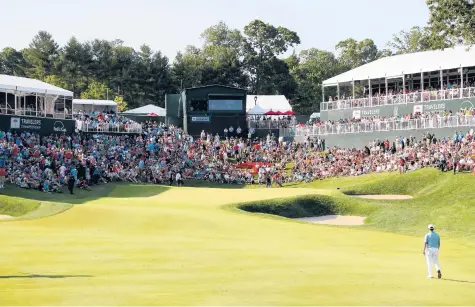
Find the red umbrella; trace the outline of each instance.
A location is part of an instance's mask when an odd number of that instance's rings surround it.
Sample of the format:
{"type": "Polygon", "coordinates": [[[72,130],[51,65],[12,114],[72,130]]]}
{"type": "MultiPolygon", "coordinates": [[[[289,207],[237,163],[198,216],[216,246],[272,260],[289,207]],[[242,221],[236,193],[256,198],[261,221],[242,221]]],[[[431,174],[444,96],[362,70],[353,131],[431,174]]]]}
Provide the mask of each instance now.
{"type": "Polygon", "coordinates": [[[148,116],[159,116],[157,114],[152,112],[153,113],[149,113],[148,116]]]}
{"type": "Polygon", "coordinates": [[[296,113],[290,110],[287,111],[282,114],[287,115],[295,115],[296,113]]]}
{"type": "Polygon", "coordinates": [[[277,113],[271,110],[267,112],[266,111],[265,115],[279,115],[277,113]]]}

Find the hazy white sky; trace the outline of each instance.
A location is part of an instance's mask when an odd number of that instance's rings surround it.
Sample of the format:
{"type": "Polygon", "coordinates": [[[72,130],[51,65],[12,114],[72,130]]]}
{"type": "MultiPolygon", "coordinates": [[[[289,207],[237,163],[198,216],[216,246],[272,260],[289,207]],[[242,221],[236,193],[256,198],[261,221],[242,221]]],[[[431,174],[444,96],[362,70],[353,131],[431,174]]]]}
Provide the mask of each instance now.
{"type": "Polygon", "coordinates": [[[298,33],[302,42],[297,51],[313,47],[332,51],[338,41],[351,37],[358,40],[371,37],[381,49],[393,34],[416,25],[423,26],[428,22],[428,10],[424,0],[281,0],[169,0],[43,0],[0,0],[0,49],[9,46],[19,49],[27,47],[33,36],[40,30],[45,30],[51,33],[61,46],[73,35],[82,41],[98,38],[110,40],[118,38],[124,41],[126,45],[136,48],[145,43],[173,59],[177,51],[182,50],[188,45],[200,45],[200,33],[208,27],[222,20],[232,28],[241,29],[252,20],[259,19],[271,24],[284,26],[298,33]]]}

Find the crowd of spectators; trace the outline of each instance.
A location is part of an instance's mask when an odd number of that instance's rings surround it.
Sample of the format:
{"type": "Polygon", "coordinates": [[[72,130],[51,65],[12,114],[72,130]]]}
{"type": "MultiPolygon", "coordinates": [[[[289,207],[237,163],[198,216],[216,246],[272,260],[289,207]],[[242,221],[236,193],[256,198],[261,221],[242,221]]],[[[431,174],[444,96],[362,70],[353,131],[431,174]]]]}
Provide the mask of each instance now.
{"type": "Polygon", "coordinates": [[[377,116],[335,120],[323,121],[317,121],[307,125],[301,125],[297,128],[306,128],[310,134],[347,133],[369,130],[384,131],[429,128],[446,127],[467,126],[475,124],[475,108],[464,108],[454,113],[449,110],[429,112],[419,112],[394,116],[377,116]],[[308,129],[308,128],[317,127],[314,129],[308,129]]]}
{"type": "Polygon", "coordinates": [[[367,87],[362,94],[355,94],[355,97],[342,94],[338,97],[329,96],[327,101],[330,106],[331,104],[331,109],[342,109],[364,107],[368,107],[389,104],[411,103],[463,98],[468,98],[475,97],[475,80],[470,80],[468,83],[464,84],[462,92],[460,90],[461,86],[460,82],[451,82],[444,84],[443,89],[442,89],[436,84],[423,90],[421,88],[411,89],[390,89],[386,95],[385,89],[377,90],[373,90],[370,98],[370,96],[367,87]]]}
{"type": "Polygon", "coordinates": [[[74,113],[73,117],[78,123],[78,127],[82,130],[90,132],[99,131],[105,132],[109,131],[120,132],[140,132],[139,130],[140,124],[130,119],[123,116],[116,114],[113,110],[107,111],[103,111],[101,112],[96,110],[89,112],[80,110],[74,113]]]}
{"type": "Polygon", "coordinates": [[[257,129],[267,129],[288,128],[295,124],[295,117],[291,116],[260,115],[249,115],[247,119],[250,127],[257,129]]]}
{"type": "Polygon", "coordinates": [[[451,138],[436,139],[432,134],[420,139],[400,137],[394,140],[376,140],[364,148],[327,148],[323,138],[309,138],[303,143],[287,142],[270,135],[263,139],[225,138],[203,132],[199,138],[193,138],[178,128],[146,121],[143,125],[144,134],[138,135],[75,134],[71,136],[54,135],[42,137],[34,133],[16,133],[0,131],[0,159],[6,173],[7,182],[23,188],[49,192],[62,192],[67,185],[71,194],[75,187],[87,189],[94,185],[117,181],[127,181],[135,183],[174,184],[183,185],[185,179],[193,179],[225,184],[263,184],[267,185],[317,180],[337,176],[355,176],[373,172],[404,171],[428,167],[440,167],[445,170],[472,170],[474,165],[475,143],[473,129],[466,134],[458,132],[451,138]],[[241,162],[263,162],[256,175],[247,169],[235,167],[241,162]]]}

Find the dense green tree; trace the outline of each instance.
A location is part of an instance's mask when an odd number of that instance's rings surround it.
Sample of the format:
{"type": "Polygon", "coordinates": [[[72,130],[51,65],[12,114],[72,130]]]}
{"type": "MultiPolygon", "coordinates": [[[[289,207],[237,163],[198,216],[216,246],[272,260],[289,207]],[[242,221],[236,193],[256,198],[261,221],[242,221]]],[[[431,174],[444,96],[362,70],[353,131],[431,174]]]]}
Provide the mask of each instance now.
{"type": "Polygon", "coordinates": [[[338,54],[339,61],[345,66],[352,69],[371,62],[379,58],[379,54],[378,49],[373,40],[367,39],[360,41],[359,42],[355,40],[350,38],[339,42],[336,47],[338,54]]]}
{"type": "Polygon", "coordinates": [[[283,27],[276,27],[258,20],[254,20],[249,25],[245,26],[244,31],[245,38],[243,44],[244,65],[250,78],[250,89],[252,93],[259,94],[274,94],[278,93],[281,83],[274,85],[273,82],[280,80],[286,76],[290,76],[288,65],[277,57],[286,52],[289,48],[300,44],[300,39],[297,33],[283,27]],[[281,76],[275,76],[277,72],[281,76]],[[274,64],[279,66],[273,68],[274,64]]]}
{"type": "Polygon", "coordinates": [[[475,4],[473,0],[426,0],[430,12],[429,25],[431,33],[431,38],[432,44],[442,49],[446,45],[453,45],[461,43],[470,44],[470,45],[475,43],[475,4]]]}
{"type": "Polygon", "coordinates": [[[397,34],[394,34],[392,40],[388,42],[387,47],[395,54],[401,54],[418,52],[431,50],[435,49],[430,38],[430,32],[429,28],[425,27],[423,28],[415,26],[408,31],[402,31],[397,34]]]}
{"type": "Polygon", "coordinates": [[[294,107],[300,112],[309,114],[318,111],[320,108],[320,103],[322,100],[322,82],[325,80],[343,72],[346,68],[340,63],[333,53],[312,48],[310,49],[301,51],[298,57],[298,65],[291,71],[298,85],[296,96],[294,100],[294,107]]]}
{"type": "Polygon", "coordinates": [[[3,49],[0,53],[0,73],[3,74],[18,76],[26,76],[26,69],[27,65],[24,57],[22,53],[18,51],[13,48],[8,47],[3,49]]]}
{"type": "Polygon", "coordinates": [[[104,100],[108,99],[110,100],[114,95],[113,96],[113,91],[109,88],[108,88],[106,84],[93,80],[94,81],[90,82],[86,90],[81,93],[81,98],[84,99],[89,99],[104,100]]]}
{"type": "Polygon", "coordinates": [[[33,39],[29,46],[25,51],[24,54],[28,67],[26,68],[29,76],[43,80],[45,76],[56,74],[59,55],[59,47],[50,33],[44,31],[40,31],[33,39]]]}

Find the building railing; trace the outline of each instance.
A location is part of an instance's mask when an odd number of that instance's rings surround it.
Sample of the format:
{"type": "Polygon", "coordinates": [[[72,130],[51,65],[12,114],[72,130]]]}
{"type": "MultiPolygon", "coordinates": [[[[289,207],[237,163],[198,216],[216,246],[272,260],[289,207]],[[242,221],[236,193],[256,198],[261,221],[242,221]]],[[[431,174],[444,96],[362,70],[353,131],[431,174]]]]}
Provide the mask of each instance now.
{"type": "Polygon", "coordinates": [[[248,126],[248,128],[261,129],[271,129],[286,128],[294,126],[296,122],[295,118],[291,120],[281,120],[277,121],[273,120],[261,120],[249,119],[247,120],[248,126]]]}
{"type": "Polygon", "coordinates": [[[325,102],[321,102],[321,111],[339,110],[374,107],[388,105],[395,105],[413,103],[419,103],[467,98],[475,98],[475,88],[460,88],[458,89],[451,89],[432,91],[427,90],[423,92],[418,92],[406,94],[402,94],[383,96],[377,96],[369,98],[364,98],[340,100],[325,102]]]}
{"type": "Polygon", "coordinates": [[[109,123],[92,123],[76,120],[76,126],[77,130],[84,132],[112,133],[127,133],[142,134],[142,125],[138,123],[115,124],[109,123]]]}
{"type": "Polygon", "coordinates": [[[429,129],[444,128],[471,127],[475,127],[475,116],[469,115],[463,116],[452,116],[432,118],[421,118],[406,120],[392,120],[364,123],[336,124],[325,124],[321,126],[313,126],[295,127],[295,136],[315,136],[341,134],[349,134],[390,131],[407,130],[429,129]]]}

